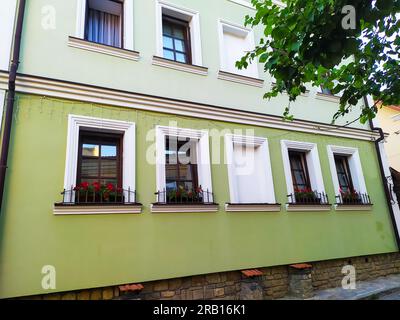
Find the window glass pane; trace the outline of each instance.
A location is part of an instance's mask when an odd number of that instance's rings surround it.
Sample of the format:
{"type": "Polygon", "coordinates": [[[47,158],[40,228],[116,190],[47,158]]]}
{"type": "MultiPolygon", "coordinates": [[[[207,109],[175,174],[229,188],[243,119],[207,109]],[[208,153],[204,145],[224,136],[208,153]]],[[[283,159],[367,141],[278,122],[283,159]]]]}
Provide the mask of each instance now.
{"type": "Polygon", "coordinates": [[[170,24],[164,21],[163,24],[163,34],[165,35],[172,36],[172,29],[170,24]]]}
{"type": "Polygon", "coordinates": [[[184,37],[184,28],[180,27],[175,27],[173,30],[173,36],[176,38],[182,39],[183,41],[184,37]]]}
{"type": "Polygon", "coordinates": [[[192,180],[192,174],[191,165],[179,165],[179,172],[180,176],[179,178],[183,180],[192,180]]]}
{"type": "Polygon", "coordinates": [[[102,145],[101,148],[101,156],[104,157],[116,157],[117,155],[117,148],[116,146],[106,145],[102,145]]]}
{"type": "Polygon", "coordinates": [[[176,54],[176,61],[184,63],[186,63],[186,56],[185,54],[177,53],[176,54]]]}
{"type": "Polygon", "coordinates": [[[112,184],[114,186],[118,186],[117,181],[117,179],[104,179],[100,180],[100,183],[107,186],[108,184],[112,184]]]}
{"type": "Polygon", "coordinates": [[[164,36],[163,39],[163,44],[164,48],[173,49],[173,39],[169,37],[164,36]]]}
{"type": "Polygon", "coordinates": [[[101,162],[101,177],[116,177],[117,175],[117,161],[115,160],[104,160],[104,158],[101,162]]]}
{"type": "Polygon", "coordinates": [[[182,183],[182,187],[186,190],[189,191],[193,191],[193,183],[191,182],[186,182],[182,183]]]}
{"type": "Polygon", "coordinates": [[[97,177],[98,175],[99,165],[99,161],[96,159],[82,159],[81,170],[81,176],[84,177],[90,176],[91,177],[97,177]]]}
{"type": "Polygon", "coordinates": [[[185,49],[185,42],[182,40],[174,39],[175,49],[175,50],[183,52],[187,51],[185,49]]]}
{"type": "Polygon", "coordinates": [[[177,188],[177,186],[176,181],[167,181],[166,184],[166,189],[168,190],[172,190],[177,188]]]}
{"type": "Polygon", "coordinates": [[[83,144],[82,149],[82,154],[83,156],[87,156],[98,157],[99,155],[99,145],[89,144],[83,144]]]}
{"type": "Polygon", "coordinates": [[[174,180],[178,178],[177,165],[168,165],[167,163],[166,168],[166,176],[167,180],[174,180]]]}
{"type": "Polygon", "coordinates": [[[167,50],[164,49],[163,53],[163,57],[167,59],[174,60],[174,55],[173,51],[167,50]]]}

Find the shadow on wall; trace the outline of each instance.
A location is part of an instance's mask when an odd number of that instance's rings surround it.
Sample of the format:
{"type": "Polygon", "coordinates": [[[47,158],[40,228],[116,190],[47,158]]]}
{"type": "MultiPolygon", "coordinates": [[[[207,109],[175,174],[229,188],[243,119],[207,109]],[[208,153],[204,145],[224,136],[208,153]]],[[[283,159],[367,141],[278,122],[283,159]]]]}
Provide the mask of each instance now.
{"type": "Polygon", "coordinates": [[[400,172],[394,169],[395,168],[390,168],[391,173],[393,181],[393,190],[396,195],[397,199],[397,203],[400,207],[400,172]]]}

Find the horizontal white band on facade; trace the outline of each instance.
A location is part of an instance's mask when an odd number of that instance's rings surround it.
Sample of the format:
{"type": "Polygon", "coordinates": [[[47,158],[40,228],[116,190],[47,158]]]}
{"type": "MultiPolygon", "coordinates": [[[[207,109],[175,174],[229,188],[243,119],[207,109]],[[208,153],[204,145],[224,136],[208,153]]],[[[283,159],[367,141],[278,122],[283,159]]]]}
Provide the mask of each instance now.
{"type": "Polygon", "coordinates": [[[246,85],[248,85],[262,88],[264,84],[264,80],[256,78],[249,77],[238,74],[234,74],[229,72],[223,71],[220,70],[218,74],[218,79],[229,81],[246,85]]]}
{"type": "Polygon", "coordinates": [[[201,66],[194,65],[183,63],[178,62],[161,57],[157,56],[153,56],[152,63],[154,65],[176,70],[181,71],[192,73],[205,76],[208,75],[208,68],[201,66]]]}
{"type": "Polygon", "coordinates": [[[52,212],[56,215],[88,215],[119,214],[137,214],[141,213],[142,205],[138,204],[139,205],[100,205],[96,206],[82,205],[55,205],[52,212]]]}
{"type": "Polygon", "coordinates": [[[138,61],[140,58],[139,52],[124,49],[110,46],[89,41],[70,36],[68,39],[68,46],[75,48],[86,50],[90,51],[109,55],[126,59],[136,61],[138,61]]]}
{"type": "Polygon", "coordinates": [[[354,205],[336,204],[334,207],[336,211],[371,211],[373,207],[373,204],[367,205],[368,204],[354,205]]]}
{"type": "Polygon", "coordinates": [[[332,207],[330,204],[308,204],[310,205],[304,204],[287,204],[286,206],[286,210],[288,211],[301,212],[313,212],[326,211],[330,211],[332,207]]]}
{"type": "Polygon", "coordinates": [[[207,212],[211,212],[213,213],[218,212],[219,208],[217,204],[207,204],[191,205],[193,204],[188,205],[182,204],[183,205],[161,204],[152,204],[151,207],[151,212],[154,213],[194,213],[207,212]]]}
{"type": "Polygon", "coordinates": [[[279,204],[236,204],[226,203],[225,206],[225,211],[228,212],[280,212],[281,210],[281,205],[279,204]]]}
{"type": "Polygon", "coordinates": [[[316,97],[317,99],[326,101],[330,102],[339,103],[340,101],[340,96],[331,95],[318,92],[316,95],[316,97]]]}
{"type": "MultiPolygon", "coordinates": [[[[338,137],[342,137],[369,141],[373,141],[379,138],[379,133],[374,131],[367,130],[348,127],[343,127],[303,120],[284,121],[282,117],[258,113],[202,104],[186,101],[176,100],[165,98],[98,87],[82,84],[68,82],[27,75],[18,75],[16,83],[16,88],[17,92],[36,95],[53,97],[114,106],[131,108],[139,110],[158,112],[167,114],[187,116],[197,118],[279,129],[338,137]]],[[[8,72],[0,72],[0,89],[7,89],[8,79],[8,72]]]]}

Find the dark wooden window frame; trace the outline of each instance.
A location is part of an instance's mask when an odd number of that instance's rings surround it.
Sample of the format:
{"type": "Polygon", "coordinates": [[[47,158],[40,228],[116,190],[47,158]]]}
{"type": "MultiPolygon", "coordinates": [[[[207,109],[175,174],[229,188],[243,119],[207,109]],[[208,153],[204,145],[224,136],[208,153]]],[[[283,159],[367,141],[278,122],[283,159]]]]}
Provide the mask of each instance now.
{"type": "MultiPolygon", "coordinates": [[[[179,182],[183,183],[187,182],[191,182],[193,186],[193,190],[194,189],[199,187],[198,182],[198,173],[197,164],[192,164],[194,163],[187,164],[190,166],[192,177],[193,178],[189,180],[187,179],[181,179],[180,172],[180,168],[179,168],[181,164],[179,162],[179,157],[177,156],[177,163],[171,165],[176,165],[177,178],[173,180],[169,179],[166,178],[166,185],[168,182],[168,180],[177,182],[176,183],[178,189],[179,183],[179,182]]],[[[185,140],[179,140],[178,138],[177,145],[177,155],[181,146],[189,141],[189,138],[185,140]]],[[[169,147],[169,140],[170,136],[166,136],[165,148],[165,152],[169,147]]],[[[166,165],[167,167],[167,162],[166,161],[166,165]]],[[[166,171],[166,166],[165,169],[166,171]]]]}
{"type": "MultiPolygon", "coordinates": [[[[173,51],[169,48],[164,47],[164,42],[162,38],[163,47],[163,51],[164,50],[172,51],[174,55],[174,60],[171,60],[179,63],[183,63],[181,62],[176,60],[176,53],[180,53],[185,55],[187,58],[187,60],[185,64],[192,64],[192,55],[191,44],[190,29],[189,22],[176,18],[163,14],[162,17],[162,25],[164,29],[164,24],[165,22],[173,26],[174,25],[180,25],[178,26],[185,28],[184,37],[185,48],[186,52],[179,51],[175,49],[175,44],[173,40],[173,51]]],[[[166,36],[175,39],[182,40],[182,39],[172,37],[174,36],[166,36]]],[[[164,37],[164,30],[162,33],[162,37],[164,37]]]]}
{"type": "MultiPolygon", "coordinates": [[[[120,19],[120,35],[121,43],[119,47],[116,48],[119,48],[124,49],[124,21],[125,5],[124,0],[121,1],[117,0],[108,0],[110,1],[121,4],[122,5],[122,9],[120,19]]],[[[88,41],[88,30],[89,10],[89,0],[86,0],[85,17],[84,38],[84,40],[88,41]]],[[[100,43],[98,44],[103,45],[111,47],[116,47],[109,45],[100,43]]]]}
{"type": "Polygon", "coordinates": [[[294,150],[290,150],[288,151],[289,155],[290,168],[292,177],[292,181],[294,189],[296,189],[309,188],[311,191],[311,185],[309,175],[308,166],[306,156],[306,152],[294,150]],[[301,165],[301,171],[305,178],[305,186],[301,187],[297,184],[296,178],[294,172],[299,170],[297,170],[293,169],[292,162],[293,156],[298,157],[300,157],[301,165]]]}
{"type": "MultiPolygon", "coordinates": [[[[76,178],[77,184],[82,182],[81,172],[82,160],[84,158],[82,154],[82,150],[83,144],[107,144],[104,142],[117,142],[117,187],[122,188],[122,177],[123,167],[122,163],[123,153],[123,133],[114,131],[107,131],[91,129],[81,129],[79,132],[78,157],[77,180],[76,178]]],[[[97,177],[85,178],[88,179],[107,179],[107,177],[101,178],[100,171],[101,167],[99,164],[99,171],[97,177]]],[[[101,162],[101,148],[100,150],[99,159],[101,162]]]]}
{"type": "Polygon", "coordinates": [[[334,154],[335,165],[336,169],[336,173],[338,177],[339,186],[343,191],[343,187],[340,183],[339,174],[344,174],[348,184],[346,187],[349,188],[349,191],[354,191],[354,186],[353,184],[351,172],[348,160],[348,156],[342,155],[334,154]],[[339,172],[338,169],[339,169],[337,163],[339,161],[341,162],[344,169],[344,172],[339,172]]]}

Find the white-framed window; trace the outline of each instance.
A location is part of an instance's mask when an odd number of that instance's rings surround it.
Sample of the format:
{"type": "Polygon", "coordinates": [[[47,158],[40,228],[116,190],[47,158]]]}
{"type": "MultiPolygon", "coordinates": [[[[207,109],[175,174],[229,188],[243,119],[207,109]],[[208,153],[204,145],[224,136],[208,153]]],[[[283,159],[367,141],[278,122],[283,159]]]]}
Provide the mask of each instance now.
{"type": "MultiPolygon", "coordinates": [[[[64,182],[64,190],[73,190],[77,183],[77,178],[83,174],[79,170],[85,165],[85,171],[89,173],[83,175],[90,181],[91,172],[97,176],[96,179],[100,176],[104,177],[104,184],[108,183],[108,177],[115,179],[111,182],[114,184],[114,180],[121,179],[117,182],[125,192],[135,192],[135,123],[123,121],[105,119],[75,115],[68,115],[68,122],[67,144],[66,155],[66,162],[64,182]],[[121,159],[121,173],[119,178],[112,172],[115,171],[115,163],[112,163],[108,157],[116,157],[116,148],[108,142],[102,143],[95,143],[87,142],[82,148],[82,141],[80,141],[83,132],[96,133],[101,133],[103,136],[108,134],[122,137],[121,138],[122,153],[117,157],[121,159]],[[87,161],[86,165],[81,163],[82,154],[94,159],[87,161]],[[104,145],[104,158],[102,152],[102,145],[104,145]],[[103,156],[104,163],[99,162],[103,156]],[[104,174],[100,172],[104,169],[104,174]]],[[[130,193],[125,196],[124,202],[133,202],[130,193]]]]}
{"type": "Polygon", "coordinates": [[[221,71],[237,74],[249,77],[258,78],[258,70],[256,62],[252,63],[245,69],[240,70],[236,67],[235,63],[241,59],[247,52],[252,50],[255,48],[254,31],[231,23],[220,20],[218,24],[218,28],[220,48],[220,55],[221,71]]]}
{"type": "Polygon", "coordinates": [[[342,203],[358,204],[356,203],[365,204],[370,204],[360,159],[358,148],[347,147],[328,145],[327,148],[331,174],[335,192],[336,200],[342,203]]]}
{"type": "Polygon", "coordinates": [[[305,142],[282,140],[281,145],[284,169],[288,195],[292,195],[289,198],[289,203],[299,203],[302,198],[308,203],[319,204],[327,203],[325,196],[325,191],[318,151],[317,144],[305,142]],[[318,202],[314,202],[309,198],[313,198],[317,196],[318,202]],[[300,197],[296,197],[298,193],[300,197]],[[311,195],[312,192],[316,195],[311,195]]]}
{"type": "Polygon", "coordinates": [[[77,6],[76,37],[91,42],[107,45],[112,47],[121,48],[129,50],[134,50],[134,44],[133,5],[133,0],[77,0],[77,6]]]}
{"type": "Polygon", "coordinates": [[[0,28],[1,32],[0,41],[0,70],[8,71],[10,66],[11,51],[13,39],[13,32],[15,21],[17,5],[17,0],[10,0],[8,1],[3,1],[1,5],[0,16],[0,28]]]}
{"type": "Polygon", "coordinates": [[[156,0],[156,30],[157,52],[157,56],[171,60],[184,63],[202,66],[202,53],[201,44],[200,21],[199,13],[196,11],[178,6],[161,0],[156,0]],[[168,22],[168,26],[163,25],[168,22]]]}
{"type": "Polygon", "coordinates": [[[215,200],[212,197],[212,187],[209,146],[209,135],[207,131],[179,128],[174,127],[156,126],[156,166],[157,188],[158,193],[156,203],[162,203],[175,202],[176,198],[170,199],[168,195],[177,191],[185,194],[194,193],[201,189],[205,195],[201,195],[203,202],[211,203],[215,200]]]}
{"type": "Polygon", "coordinates": [[[227,160],[229,184],[230,196],[230,204],[276,204],[268,143],[267,139],[262,137],[246,136],[227,134],[225,137],[225,143],[227,160]]]}

